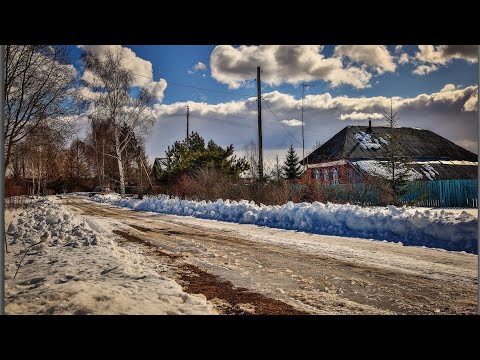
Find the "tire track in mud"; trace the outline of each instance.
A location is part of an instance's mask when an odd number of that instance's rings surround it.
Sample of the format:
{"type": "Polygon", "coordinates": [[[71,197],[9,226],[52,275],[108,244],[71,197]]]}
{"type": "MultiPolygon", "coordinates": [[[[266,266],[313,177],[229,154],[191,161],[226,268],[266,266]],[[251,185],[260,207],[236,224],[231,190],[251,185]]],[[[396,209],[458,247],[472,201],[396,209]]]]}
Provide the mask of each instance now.
{"type": "MultiPolygon", "coordinates": [[[[224,314],[243,315],[255,314],[256,315],[304,315],[308,314],[278,300],[272,299],[260,294],[252,292],[245,288],[240,288],[234,287],[232,283],[208,272],[201,269],[194,265],[183,262],[175,265],[180,271],[180,282],[185,292],[193,294],[203,294],[209,300],[213,300],[224,314]]],[[[176,261],[184,257],[167,253],[158,249],[155,245],[138,237],[121,230],[113,230],[114,233],[122,237],[128,241],[139,243],[152,248],[155,255],[160,256],[167,257],[172,260],[176,261]]]]}
{"type": "MultiPolygon", "coordinates": [[[[167,255],[174,261],[184,258],[182,249],[186,243],[199,245],[226,254],[232,251],[250,256],[249,263],[243,263],[241,270],[252,269],[252,260],[260,260],[265,271],[274,270],[275,275],[261,274],[263,283],[275,280],[275,276],[284,277],[291,276],[297,283],[290,282],[293,290],[284,299],[305,309],[316,309],[323,313],[377,313],[430,314],[435,313],[472,314],[476,312],[476,289],[477,279],[451,275],[437,279],[423,272],[410,273],[404,269],[386,268],[364,262],[355,261],[318,253],[314,254],[281,246],[252,240],[234,232],[211,229],[178,223],[160,215],[104,206],[78,198],[69,204],[86,215],[97,216],[116,219],[140,233],[136,239],[155,247],[160,245],[170,251],[167,255]],[[285,268],[295,269],[295,274],[285,274],[285,268]]],[[[201,292],[209,299],[220,299],[219,306],[227,313],[252,313],[252,308],[232,299],[236,296],[243,297],[242,292],[249,291],[255,294],[259,293],[246,289],[242,283],[235,288],[231,282],[226,280],[228,284],[223,284],[224,278],[203,269],[205,264],[201,263],[193,268],[178,266],[180,276],[178,281],[193,291],[201,292]],[[236,289],[229,296],[229,287],[236,289]],[[225,293],[216,298],[215,292],[225,293]],[[198,280],[202,276],[206,281],[198,280]],[[227,302],[224,307],[222,301],[227,302]]],[[[448,264],[449,258],[458,269],[458,257],[447,253],[419,250],[412,255],[412,262],[416,259],[433,263],[448,264]]],[[[384,247],[392,252],[406,253],[402,249],[396,250],[390,246],[384,247]]],[[[378,249],[383,252],[384,245],[379,242],[378,249]]],[[[258,312],[261,306],[254,308],[258,312]]],[[[409,249],[408,254],[413,252],[409,249]]]]}

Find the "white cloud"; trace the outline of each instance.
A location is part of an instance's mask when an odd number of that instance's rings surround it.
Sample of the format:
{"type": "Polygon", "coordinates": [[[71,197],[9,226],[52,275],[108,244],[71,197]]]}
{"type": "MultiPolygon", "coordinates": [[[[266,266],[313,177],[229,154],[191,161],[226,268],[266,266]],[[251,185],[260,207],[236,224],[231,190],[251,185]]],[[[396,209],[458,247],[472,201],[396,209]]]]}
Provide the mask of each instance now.
{"type": "Polygon", "coordinates": [[[453,84],[447,84],[439,91],[442,92],[447,92],[456,90],[456,86],[453,84]]]}
{"type": "Polygon", "coordinates": [[[478,45],[440,45],[436,46],[432,45],[418,45],[419,51],[412,57],[417,66],[413,73],[419,75],[425,75],[431,72],[438,70],[440,66],[445,66],[454,59],[461,59],[470,63],[474,63],[478,61],[478,45]]]}
{"type": "Polygon", "coordinates": [[[299,120],[295,119],[290,119],[292,120],[282,120],[282,123],[288,125],[286,126],[295,127],[303,125],[301,124],[303,123],[299,120]]]}
{"type": "Polygon", "coordinates": [[[462,111],[469,112],[478,111],[478,93],[474,92],[476,93],[472,93],[472,94],[468,100],[464,103],[462,111]]]}
{"type": "MultiPolygon", "coordinates": [[[[121,45],[79,45],[78,47],[92,52],[100,56],[100,58],[104,57],[108,51],[122,51],[123,59],[122,65],[133,74],[134,84],[136,86],[143,87],[147,89],[152,90],[154,94],[159,101],[162,101],[164,96],[164,91],[167,87],[167,83],[164,79],[160,79],[158,82],[153,80],[153,67],[151,62],[137,56],[134,51],[126,47],[122,47],[121,45]]],[[[95,80],[93,74],[86,70],[81,78],[89,83],[94,84],[95,80]]]]}
{"type": "Polygon", "coordinates": [[[398,61],[398,63],[402,65],[408,63],[410,60],[410,58],[408,54],[407,53],[403,53],[399,56],[398,61]]]}
{"type": "Polygon", "coordinates": [[[206,77],[206,74],[202,74],[202,77],[206,77]]]}
{"type": "Polygon", "coordinates": [[[204,71],[208,68],[207,67],[204,63],[200,62],[198,62],[194,65],[193,69],[199,71],[204,71]]]}
{"type": "Polygon", "coordinates": [[[274,87],[283,83],[296,84],[304,81],[324,80],[334,87],[345,84],[357,88],[364,88],[368,86],[372,75],[362,67],[344,66],[341,58],[337,57],[326,58],[322,53],[323,46],[317,45],[268,45],[235,47],[228,45],[221,45],[214,48],[210,57],[210,65],[213,78],[222,83],[227,84],[230,88],[235,89],[256,78],[256,68],[260,65],[262,72],[262,81],[274,87]]]}
{"type": "MultiPolygon", "coordinates": [[[[191,75],[196,73],[197,72],[205,71],[207,70],[207,66],[203,63],[201,62],[197,62],[192,68],[187,71],[187,73],[191,75]]],[[[203,77],[206,74],[202,74],[203,77]]]]}
{"type": "MultiPolygon", "coordinates": [[[[256,98],[252,97],[245,101],[241,100],[215,104],[209,104],[205,102],[186,102],[156,105],[154,111],[157,121],[152,137],[156,140],[147,145],[148,153],[163,156],[164,150],[176,140],[184,137],[186,105],[190,106],[190,129],[197,131],[206,139],[213,139],[223,146],[233,143],[237,152],[248,142],[257,139],[257,109],[256,98]]],[[[405,98],[397,96],[393,97],[393,110],[399,112],[400,121],[399,125],[428,129],[457,143],[468,140],[474,144],[478,143],[478,124],[475,109],[477,86],[469,86],[461,89],[442,86],[442,91],[405,98]]],[[[308,95],[305,98],[304,122],[305,128],[305,145],[308,150],[318,141],[325,142],[339,131],[346,125],[340,116],[359,119],[366,114],[365,119],[378,117],[374,121],[376,125],[387,125],[377,115],[390,108],[390,98],[381,96],[364,97],[333,96],[328,93],[308,95]]],[[[290,126],[288,135],[266,105],[262,114],[264,148],[272,153],[283,152],[290,143],[301,147],[291,136],[295,137],[301,143],[301,126],[290,126]]],[[[299,120],[301,114],[301,100],[289,94],[273,91],[264,95],[273,111],[281,119],[299,120]]]]}
{"type": "Polygon", "coordinates": [[[403,49],[403,46],[401,45],[396,45],[395,48],[395,52],[398,53],[403,49]]]}
{"type": "Polygon", "coordinates": [[[420,65],[412,72],[413,74],[420,75],[420,76],[425,75],[431,72],[436,71],[439,69],[437,65],[420,65]]]}
{"type": "Polygon", "coordinates": [[[448,62],[453,59],[462,59],[471,63],[474,63],[478,61],[478,47],[475,45],[441,45],[437,46],[429,45],[418,45],[419,51],[415,54],[415,58],[421,62],[428,63],[444,65],[448,62]]]}
{"type": "Polygon", "coordinates": [[[377,71],[377,73],[381,74],[385,72],[394,72],[396,69],[396,65],[393,60],[393,59],[386,46],[382,45],[339,45],[335,47],[334,54],[335,56],[346,57],[357,63],[369,66],[377,71]]]}
{"type": "Polygon", "coordinates": [[[358,112],[354,111],[354,112],[347,114],[341,114],[340,119],[341,120],[364,120],[373,119],[371,120],[379,119],[383,119],[384,117],[382,114],[378,113],[368,113],[358,112]]]}

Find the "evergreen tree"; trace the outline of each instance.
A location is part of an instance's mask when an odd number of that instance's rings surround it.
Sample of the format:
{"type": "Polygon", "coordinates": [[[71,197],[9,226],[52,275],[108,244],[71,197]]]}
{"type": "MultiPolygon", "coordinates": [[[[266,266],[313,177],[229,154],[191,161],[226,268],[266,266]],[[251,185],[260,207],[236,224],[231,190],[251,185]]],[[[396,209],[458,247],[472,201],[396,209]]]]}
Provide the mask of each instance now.
{"type": "Polygon", "coordinates": [[[300,178],[302,175],[301,165],[299,163],[299,159],[295,152],[292,145],[290,145],[287,154],[286,159],[284,163],[283,171],[286,179],[287,179],[291,180],[300,178]]]}
{"type": "Polygon", "coordinates": [[[240,173],[248,169],[248,164],[244,158],[238,158],[233,155],[234,151],[233,145],[230,145],[224,149],[211,139],[205,147],[205,141],[197,132],[193,132],[189,137],[188,145],[186,140],[175,142],[172,147],[168,147],[166,153],[165,168],[156,167],[156,176],[159,181],[174,181],[184,174],[189,175],[202,168],[215,168],[225,175],[234,177],[238,177],[240,173]]]}
{"type": "Polygon", "coordinates": [[[399,198],[406,192],[408,192],[407,186],[412,167],[411,165],[412,159],[404,154],[406,153],[404,146],[404,135],[398,128],[398,120],[397,113],[393,113],[393,107],[391,103],[390,113],[385,112],[384,116],[390,129],[387,138],[388,144],[385,145],[386,151],[386,159],[380,163],[387,171],[389,175],[388,179],[387,179],[395,197],[394,202],[397,202],[399,198]]]}

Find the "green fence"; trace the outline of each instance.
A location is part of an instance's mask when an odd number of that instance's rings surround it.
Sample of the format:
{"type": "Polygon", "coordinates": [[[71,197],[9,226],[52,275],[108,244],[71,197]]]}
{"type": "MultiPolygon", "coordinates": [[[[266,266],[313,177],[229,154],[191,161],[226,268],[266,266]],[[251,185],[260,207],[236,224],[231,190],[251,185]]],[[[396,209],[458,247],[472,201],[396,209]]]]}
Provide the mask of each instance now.
{"type": "MultiPolygon", "coordinates": [[[[434,181],[409,182],[406,189],[407,193],[400,199],[400,203],[405,205],[431,207],[447,207],[470,208],[478,208],[478,180],[438,180],[434,181]]],[[[360,184],[317,185],[324,189],[324,193],[325,201],[355,204],[366,206],[372,206],[385,205],[386,199],[382,199],[382,195],[381,191],[373,185],[360,184]]],[[[291,186],[291,190],[294,193],[301,190],[304,186],[296,184],[291,186]]]]}
{"type": "Polygon", "coordinates": [[[409,185],[411,191],[402,197],[401,203],[410,205],[430,207],[449,207],[474,208],[478,208],[478,180],[440,180],[436,181],[414,182],[409,185]]]}

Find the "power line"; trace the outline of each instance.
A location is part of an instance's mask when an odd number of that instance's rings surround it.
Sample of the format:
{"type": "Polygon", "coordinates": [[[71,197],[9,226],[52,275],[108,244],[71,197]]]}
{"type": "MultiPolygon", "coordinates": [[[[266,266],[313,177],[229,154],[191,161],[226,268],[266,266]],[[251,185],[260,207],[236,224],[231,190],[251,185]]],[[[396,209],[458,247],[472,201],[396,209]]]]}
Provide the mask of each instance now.
{"type": "Polygon", "coordinates": [[[301,147],[302,145],[302,143],[301,143],[296,139],[294,135],[290,133],[283,123],[281,122],[277,116],[273,111],[270,106],[267,100],[263,97],[262,98],[265,102],[267,105],[269,109],[277,120],[282,126],[289,136],[290,135],[301,147]]]}
{"type": "MultiPolygon", "coordinates": [[[[238,93],[230,92],[219,90],[206,88],[180,83],[175,82],[161,78],[160,81],[165,81],[168,85],[172,84],[173,85],[188,87],[196,89],[214,92],[243,97],[254,97],[255,95],[240,94],[238,93]]],[[[143,75],[135,73],[131,71],[129,71],[131,74],[142,77],[150,79],[155,81],[153,77],[143,75]]]]}
{"type": "MultiPolygon", "coordinates": [[[[194,115],[190,115],[190,118],[197,118],[197,119],[213,121],[223,124],[238,126],[248,128],[255,128],[257,127],[252,124],[243,124],[226,120],[215,118],[205,117],[194,115]]],[[[284,134],[284,133],[283,129],[279,129],[267,127],[265,128],[271,132],[281,133],[284,134]]]]}

